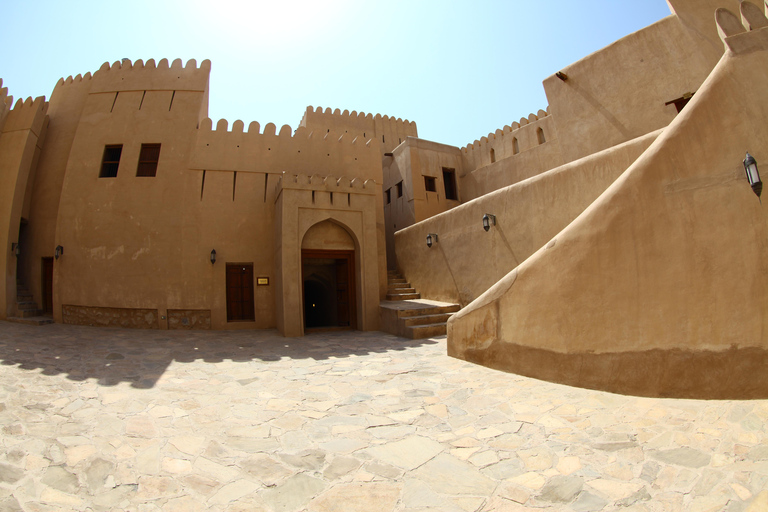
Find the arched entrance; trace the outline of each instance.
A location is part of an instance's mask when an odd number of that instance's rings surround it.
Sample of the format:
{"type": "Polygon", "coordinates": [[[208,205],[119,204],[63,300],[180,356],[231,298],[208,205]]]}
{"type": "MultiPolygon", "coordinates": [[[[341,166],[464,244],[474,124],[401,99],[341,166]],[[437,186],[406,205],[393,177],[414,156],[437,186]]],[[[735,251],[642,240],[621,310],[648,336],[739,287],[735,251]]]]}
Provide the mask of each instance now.
{"type": "Polygon", "coordinates": [[[353,238],[340,226],[328,220],[314,225],[306,234],[302,243],[302,269],[304,324],[304,329],[329,328],[357,328],[356,307],[355,248],[353,238]]]}

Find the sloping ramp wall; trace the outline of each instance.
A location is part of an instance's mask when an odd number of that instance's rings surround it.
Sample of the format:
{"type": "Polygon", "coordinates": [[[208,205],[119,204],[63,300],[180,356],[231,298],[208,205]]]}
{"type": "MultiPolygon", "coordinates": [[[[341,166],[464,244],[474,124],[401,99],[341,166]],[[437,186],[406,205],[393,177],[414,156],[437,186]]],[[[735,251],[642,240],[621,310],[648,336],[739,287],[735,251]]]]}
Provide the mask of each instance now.
{"type": "Polygon", "coordinates": [[[646,150],[659,134],[660,130],[639,138],[541,174],[488,194],[395,233],[395,247],[399,268],[415,288],[426,298],[452,303],[469,304],[533,253],[567,225],[587,207],[646,150]],[[487,232],[483,231],[482,220],[484,213],[495,214],[497,223],[487,232]],[[425,241],[428,233],[436,233],[439,241],[429,249],[425,241]]]}
{"type": "MultiPolygon", "coordinates": [[[[573,223],[448,322],[448,354],[498,369],[565,384],[635,395],[724,399],[768,398],[768,205],[761,205],[745,180],[742,162],[748,150],[768,172],[768,101],[763,84],[768,83],[768,27],[739,35],[729,21],[722,34],[728,50],[691,102],[648,150],[573,223]]],[[[721,28],[723,16],[738,23],[738,18],[717,12],[721,28]]]]}

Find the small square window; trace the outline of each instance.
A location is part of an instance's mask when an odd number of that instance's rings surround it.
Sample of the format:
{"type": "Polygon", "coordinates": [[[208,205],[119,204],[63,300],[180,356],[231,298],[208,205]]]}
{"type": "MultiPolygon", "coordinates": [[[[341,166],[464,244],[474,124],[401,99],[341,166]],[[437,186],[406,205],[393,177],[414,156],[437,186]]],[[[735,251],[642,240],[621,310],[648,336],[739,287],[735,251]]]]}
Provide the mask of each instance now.
{"type": "Polygon", "coordinates": [[[99,177],[102,178],[113,178],[117,176],[118,168],[122,150],[122,145],[105,145],[100,172],[99,177]]]}
{"type": "Polygon", "coordinates": [[[397,198],[402,197],[403,193],[403,188],[402,181],[396,185],[397,193],[397,198]]]}
{"type": "Polygon", "coordinates": [[[431,192],[437,192],[436,179],[435,177],[425,176],[424,177],[425,183],[425,187],[426,191],[431,192]]]}
{"type": "Polygon", "coordinates": [[[139,177],[155,177],[160,153],[161,144],[142,144],[139,159],[136,176],[139,177]]]}
{"type": "Polygon", "coordinates": [[[391,189],[387,189],[385,192],[386,205],[391,203],[391,189]]]}

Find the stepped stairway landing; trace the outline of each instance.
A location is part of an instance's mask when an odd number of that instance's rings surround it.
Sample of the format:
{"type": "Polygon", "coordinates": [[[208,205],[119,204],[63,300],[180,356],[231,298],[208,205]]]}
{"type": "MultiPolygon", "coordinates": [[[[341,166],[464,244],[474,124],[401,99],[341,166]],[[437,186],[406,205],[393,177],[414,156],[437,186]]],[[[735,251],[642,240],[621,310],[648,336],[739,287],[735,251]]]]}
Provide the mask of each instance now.
{"type": "Polygon", "coordinates": [[[33,295],[21,282],[17,280],[17,295],[16,316],[6,318],[8,322],[22,323],[32,325],[42,325],[55,323],[51,316],[44,316],[43,312],[34,301],[33,295]]]}
{"type": "Polygon", "coordinates": [[[398,272],[388,271],[388,292],[385,301],[380,302],[380,330],[402,337],[414,339],[420,339],[447,334],[447,320],[460,309],[460,305],[419,298],[420,296],[398,272]]]}

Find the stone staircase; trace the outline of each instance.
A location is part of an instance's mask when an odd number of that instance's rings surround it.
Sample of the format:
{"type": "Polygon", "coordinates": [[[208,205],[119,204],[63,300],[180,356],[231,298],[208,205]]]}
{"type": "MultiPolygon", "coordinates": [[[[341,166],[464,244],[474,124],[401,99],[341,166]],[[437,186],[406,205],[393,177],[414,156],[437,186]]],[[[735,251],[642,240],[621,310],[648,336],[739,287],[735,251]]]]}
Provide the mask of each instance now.
{"type": "Polygon", "coordinates": [[[387,300],[380,303],[380,330],[405,338],[420,339],[443,335],[447,334],[447,320],[460,309],[459,305],[423,299],[400,274],[394,271],[388,271],[388,292],[386,296],[387,300]]]}
{"type": "Polygon", "coordinates": [[[17,279],[17,297],[16,316],[5,319],[10,322],[22,323],[32,325],[42,325],[54,323],[54,320],[48,316],[43,316],[43,311],[39,309],[37,304],[34,300],[32,293],[17,279]]]}
{"type": "Polygon", "coordinates": [[[386,297],[386,300],[393,301],[402,300],[419,299],[420,295],[397,271],[388,270],[388,289],[386,297]]]}

